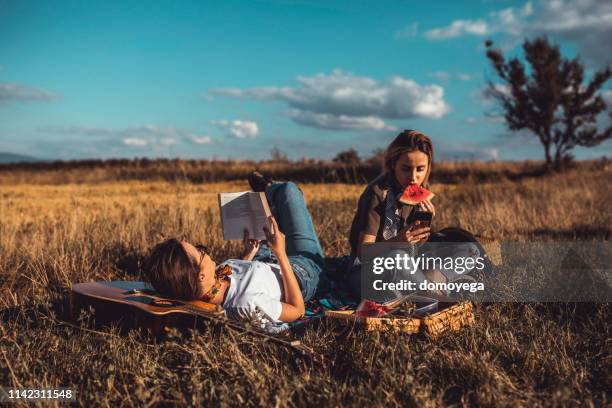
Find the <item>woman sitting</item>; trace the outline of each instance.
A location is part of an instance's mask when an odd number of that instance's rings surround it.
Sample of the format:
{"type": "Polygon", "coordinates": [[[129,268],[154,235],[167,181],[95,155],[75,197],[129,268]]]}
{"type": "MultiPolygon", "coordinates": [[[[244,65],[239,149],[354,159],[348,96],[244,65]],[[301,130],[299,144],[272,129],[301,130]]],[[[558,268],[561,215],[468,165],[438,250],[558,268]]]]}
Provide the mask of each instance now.
{"type": "MultiPolygon", "coordinates": [[[[399,197],[408,185],[413,184],[428,189],[433,160],[433,145],[431,140],[424,134],[414,130],[405,130],[396,137],[385,150],[383,173],[370,183],[360,197],[357,210],[352,223],[349,237],[351,249],[350,266],[347,283],[354,295],[359,297],[361,280],[361,262],[364,244],[379,242],[406,242],[406,250],[413,256],[425,253],[429,256],[448,257],[484,257],[484,251],[469,232],[456,228],[447,228],[431,234],[431,227],[414,219],[417,211],[431,212],[433,218],[437,212],[431,200],[426,200],[417,205],[407,205],[400,202],[399,197]]],[[[431,269],[409,274],[400,271],[400,276],[414,281],[447,282],[462,278],[470,272],[457,273],[453,270],[431,269]]]]}
{"type": "Polygon", "coordinates": [[[148,277],[154,288],[163,295],[187,299],[197,299],[223,306],[229,317],[259,322],[264,329],[281,322],[291,322],[304,315],[304,302],[312,298],[316,291],[323,268],[324,259],[323,253],[301,191],[293,182],[273,183],[255,171],[248,178],[254,191],[265,191],[273,215],[270,219],[271,229],[264,229],[266,241],[250,240],[245,231],[243,259],[229,259],[219,264],[215,263],[204,246],[174,239],[169,239],[155,246],[152,251],[147,264],[148,277]]]}

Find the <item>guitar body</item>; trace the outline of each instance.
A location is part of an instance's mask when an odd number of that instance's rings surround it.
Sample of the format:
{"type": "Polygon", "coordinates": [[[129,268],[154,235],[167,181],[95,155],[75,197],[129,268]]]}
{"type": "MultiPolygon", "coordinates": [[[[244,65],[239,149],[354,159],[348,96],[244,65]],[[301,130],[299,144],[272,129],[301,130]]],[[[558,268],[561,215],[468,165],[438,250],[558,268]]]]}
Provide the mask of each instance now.
{"type": "Polygon", "coordinates": [[[165,327],[190,328],[199,328],[203,317],[208,316],[224,319],[224,312],[221,307],[201,301],[188,301],[166,298],[159,295],[148,283],[139,281],[101,281],[99,282],[77,283],[72,286],[70,301],[70,311],[72,320],[76,321],[83,309],[93,308],[96,325],[102,325],[119,324],[123,330],[128,330],[134,328],[145,328],[157,335],[163,333],[165,327]]]}
{"type": "Polygon", "coordinates": [[[228,329],[261,337],[290,348],[297,352],[302,356],[319,361],[321,357],[299,341],[279,337],[227,319],[224,311],[220,306],[200,301],[187,301],[162,297],[147,282],[135,281],[100,281],[73,284],[70,299],[70,312],[72,320],[76,321],[83,310],[93,308],[96,325],[102,326],[116,324],[124,331],[134,328],[148,329],[155,335],[163,335],[165,327],[176,327],[180,329],[191,329],[202,330],[211,322],[219,323],[228,329]]]}

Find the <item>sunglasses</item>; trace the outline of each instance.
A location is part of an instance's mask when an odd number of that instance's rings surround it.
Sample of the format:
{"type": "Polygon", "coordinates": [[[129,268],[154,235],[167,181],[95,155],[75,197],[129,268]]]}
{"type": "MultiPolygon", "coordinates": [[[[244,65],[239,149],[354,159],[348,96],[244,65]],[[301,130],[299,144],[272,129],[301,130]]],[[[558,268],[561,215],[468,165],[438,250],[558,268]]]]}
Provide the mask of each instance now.
{"type": "Polygon", "coordinates": [[[206,255],[209,253],[208,248],[208,247],[202,244],[198,244],[194,246],[197,249],[201,256],[196,272],[198,272],[199,273],[201,266],[204,260],[206,255]]]}
{"type": "Polygon", "coordinates": [[[201,255],[200,266],[203,261],[205,257],[209,252],[208,247],[202,244],[196,244],[195,247],[201,255]]]}

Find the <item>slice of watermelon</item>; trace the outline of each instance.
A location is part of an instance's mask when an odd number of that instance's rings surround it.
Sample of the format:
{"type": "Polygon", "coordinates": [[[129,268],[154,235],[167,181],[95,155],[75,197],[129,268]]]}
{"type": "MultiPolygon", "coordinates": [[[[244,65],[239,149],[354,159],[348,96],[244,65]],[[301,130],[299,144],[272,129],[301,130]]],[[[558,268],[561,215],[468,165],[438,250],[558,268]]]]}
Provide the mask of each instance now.
{"type": "Polygon", "coordinates": [[[383,305],[371,300],[364,299],[359,305],[356,310],[355,313],[356,316],[369,317],[378,317],[383,316],[389,313],[394,310],[393,308],[383,305]]]}
{"type": "Polygon", "coordinates": [[[426,189],[421,187],[416,184],[411,184],[405,188],[399,200],[401,202],[408,205],[416,205],[425,200],[433,198],[434,194],[426,189]]]}

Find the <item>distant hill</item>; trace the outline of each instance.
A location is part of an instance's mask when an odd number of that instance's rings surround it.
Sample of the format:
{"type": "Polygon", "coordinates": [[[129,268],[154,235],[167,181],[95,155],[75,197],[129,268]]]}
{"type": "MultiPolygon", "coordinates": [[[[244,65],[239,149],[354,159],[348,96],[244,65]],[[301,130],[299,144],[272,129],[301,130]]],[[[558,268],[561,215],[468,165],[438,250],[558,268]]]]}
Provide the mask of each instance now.
{"type": "Polygon", "coordinates": [[[6,152],[0,152],[0,163],[9,163],[32,162],[36,162],[43,161],[39,159],[34,157],[17,154],[6,152]]]}

